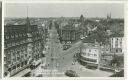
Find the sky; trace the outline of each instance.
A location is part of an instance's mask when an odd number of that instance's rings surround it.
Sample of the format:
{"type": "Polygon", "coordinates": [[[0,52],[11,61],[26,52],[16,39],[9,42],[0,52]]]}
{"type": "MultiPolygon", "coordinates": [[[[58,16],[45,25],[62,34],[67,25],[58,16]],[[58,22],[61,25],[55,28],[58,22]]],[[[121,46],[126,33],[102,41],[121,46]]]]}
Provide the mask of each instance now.
{"type": "Polygon", "coordinates": [[[106,17],[108,13],[111,13],[112,18],[123,18],[124,16],[124,7],[123,3],[6,3],[5,5],[5,9],[4,13],[5,17],[26,17],[27,15],[27,5],[28,7],[28,16],[31,17],[62,17],[60,16],[67,17],[80,17],[81,13],[82,14],[86,17],[106,17]]]}

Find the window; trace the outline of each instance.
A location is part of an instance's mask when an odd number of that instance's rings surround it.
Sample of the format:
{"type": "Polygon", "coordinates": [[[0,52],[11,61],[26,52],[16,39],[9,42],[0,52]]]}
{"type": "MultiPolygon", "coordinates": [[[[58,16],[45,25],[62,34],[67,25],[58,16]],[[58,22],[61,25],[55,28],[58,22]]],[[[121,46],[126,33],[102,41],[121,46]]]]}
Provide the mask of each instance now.
{"type": "Polygon", "coordinates": [[[8,71],[11,72],[11,68],[8,68],[8,71]]]}
{"type": "Polygon", "coordinates": [[[8,58],[4,57],[4,61],[5,63],[7,59],[8,58]]]}
{"type": "Polygon", "coordinates": [[[22,37],[22,34],[19,34],[20,37],[22,37]]]}
{"type": "Polygon", "coordinates": [[[8,64],[12,64],[11,63],[10,59],[7,64],[10,65],[8,64]]]}
{"type": "Polygon", "coordinates": [[[17,61],[21,60],[20,59],[19,55],[18,57],[17,55],[17,61]]]}
{"type": "Polygon", "coordinates": [[[18,64],[17,66],[19,69],[20,65],[20,64],[18,64]]]}
{"type": "Polygon", "coordinates": [[[116,49],[116,52],[118,52],[118,49],[116,49]]]}
{"type": "Polygon", "coordinates": [[[122,52],[122,48],[120,51],[122,52]]]}
{"type": "Polygon", "coordinates": [[[23,67],[24,66],[24,62],[22,62],[21,67],[23,67]]]}
{"type": "Polygon", "coordinates": [[[27,59],[25,62],[25,66],[27,63],[27,59]]]}
{"type": "Polygon", "coordinates": [[[16,33],[15,37],[18,38],[18,35],[16,33]]]}
{"type": "Polygon", "coordinates": [[[88,53],[88,56],[90,56],[90,53],[88,53]]]}
{"type": "Polygon", "coordinates": [[[4,48],[7,48],[7,43],[5,42],[4,48]]]}
{"type": "Polygon", "coordinates": [[[95,53],[94,56],[97,56],[95,53]]]}
{"type": "Polygon", "coordinates": [[[90,48],[89,51],[90,52],[91,52],[90,48]]]}
{"type": "Polygon", "coordinates": [[[93,54],[90,54],[90,56],[93,56],[93,54]]]}
{"type": "Polygon", "coordinates": [[[120,41],[120,45],[122,48],[122,41],[120,41]]]}
{"type": "Polygon", "coordinates": [[[84,55],[87,55],[85,52],[84,55]]]}
{"type": "Polygon", "coordinates": [[[6,39],[9,37],[5,36],[5,40],[6,39]]]}
{"type": "Polygon", "coordinates": [[[12,35],[12,38],[14,38],[14,35],[12,35]]]}
{"type": "Polygon", "coordinates": [[[27,57],[27,54],[25,54],[25,57],[27,57]]]}
{"type": "Polygon", "coordinates": [[[15,46],[15,44],[16,43],[12,42],[12,46],[15,46]]]}
{"type": "Polygon", "coordinates": [[[118,41],[116,41],[115,44],[116,47],[118,47],[118,41]]]}
{"type": "Polygon", "coordinates": [[[16,69],[16,65],[15,67],[14,65],[12,69],[16,69]]]}

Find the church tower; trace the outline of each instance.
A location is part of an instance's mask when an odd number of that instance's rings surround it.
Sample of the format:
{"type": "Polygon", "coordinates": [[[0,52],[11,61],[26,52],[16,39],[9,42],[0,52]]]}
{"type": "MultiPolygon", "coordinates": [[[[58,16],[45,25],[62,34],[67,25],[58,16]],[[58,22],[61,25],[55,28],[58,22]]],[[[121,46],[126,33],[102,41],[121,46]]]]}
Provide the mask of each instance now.
{"type": "Polygon", "coordinates": [[[111,20],[111,13],[109,14],[107,14],[107,21],[111,20]]]}

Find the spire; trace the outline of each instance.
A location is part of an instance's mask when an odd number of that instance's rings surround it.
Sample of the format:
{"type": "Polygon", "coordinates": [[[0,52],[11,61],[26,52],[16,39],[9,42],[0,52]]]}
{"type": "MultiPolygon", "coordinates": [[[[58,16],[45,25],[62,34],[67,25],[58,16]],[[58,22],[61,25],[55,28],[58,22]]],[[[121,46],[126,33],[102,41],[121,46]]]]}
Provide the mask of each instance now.
{"type": "Polygon", "coordinates": [[[26,21],[26,25],[28,29],[28,32],[31,32],[30,20],[28,16],[28,5],[27,7],[27,16],[26,21]]]}
{"type": "Polygon", "coordinates": [[[107,19],[111,19],[111,11],[108,15],[107,13],[107,19]]]}
{"type": "Polygon", "coordinates": [[[80,19],[81,23],[82,22],[84,21],[84,17],[83,14],[81,14],[80,19]]]}

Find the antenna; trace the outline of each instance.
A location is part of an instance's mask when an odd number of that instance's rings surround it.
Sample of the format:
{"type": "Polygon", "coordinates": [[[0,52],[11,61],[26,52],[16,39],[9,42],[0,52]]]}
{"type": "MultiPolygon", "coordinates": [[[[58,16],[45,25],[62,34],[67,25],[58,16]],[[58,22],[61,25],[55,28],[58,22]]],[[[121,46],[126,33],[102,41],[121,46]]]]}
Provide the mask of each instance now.
{"type": "Polygon", "coordinates": [[[28,16],[28,10],[29,6],[27,4],[27,18],[28,16]]]}
{"type": "MultiPolygon", "coordinates": [[[[27,8],[27,13],[26,18],[27,16],[26,20],[26,23],[29,28],[30,24],[30,23],[28,11],[29,6],[27,4],[26,8],[27,6],[26,10],[27,8]]],[[[30,28],[30,30],[31,30],[31,29],[30,28]]]]}

